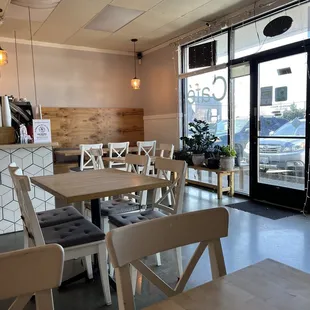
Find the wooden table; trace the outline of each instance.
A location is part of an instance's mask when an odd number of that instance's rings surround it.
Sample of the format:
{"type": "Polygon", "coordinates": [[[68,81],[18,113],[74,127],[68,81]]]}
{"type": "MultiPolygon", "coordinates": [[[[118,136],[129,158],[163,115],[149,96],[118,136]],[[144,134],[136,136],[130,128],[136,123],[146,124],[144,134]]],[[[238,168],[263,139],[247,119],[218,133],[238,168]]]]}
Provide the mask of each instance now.
{"type": "Polygon", "coordinates": [[[91,205],[92,219],[93,223],[100,227],[101,218],[100,209],[100,198],[147,190],[151,190],[168,186],[169,182],[163,179],[156,178],[127,172],[114,169],[104,169],[102,170],[94,170],[75,173],[68,173],[46,176],[32,177],[31,179],[32,183],[50,193],[56,197],[61,199],[68,204],[87,200],[91,200],[91,205]]]}
{"type": "MultiPolygon", "coordinates": [[[[103,157],[103,160],[109,162],[124,163],[125,163],[125,157],[103,157]]],[[[152,164],[154,161],[155,163],[156,158],[160,158],[160,156],[150,156],[152,164]]]]}
{"type": "MultiPolygon", "coordinates": [[[[148,190],[153,190],[153,202],[155,197],[155,189],[169,186],[169,181],[162,179],[131,173],[114,169],[104,169],[102,170],[95,170],[72,173],[68,173],[46,176],[32,177],[31,179],[32,183],[43,189],[56,197],[61,199],[68,204],[87,200],[91,200],[91,211],[92,221],[97,227],[101,228],[101,221],[100,198],[148,190]]],[[[84,278],[86,274],[85,272],[63,282],[62,286],[66,285],[84,278]]],[[[116,286],[114,280],[110,278],[110,285],[116,290],[116,286]]]]}
{"type": "Polygon", "coordinates": [[[234,195],[234,174],[239,171],[238,169],[234,169],[230,171],[226,171],[219,169],[211,169],[206,167],[200,166],[189,166],[188,169],[193,169],[199,171],[197,172],[204,171],[213,172],[217,174],[217,185],[212,184],[204,182],[192,180],[187,178],[187,180],[186,178],[187,183],[206,187],[214,189],[218,190],[217,191],[218,199],[222,199],[222,196],[223,192],[229,192],[229,195],[232,196],[234,195]],[[223,176],[229,176],[229,182],[228,187],[223,187],[223,176]]]}
{"type": "Polygon", "coordinates": [[[146,308],[148,310],[249,310],[301,310],[310,309],[310,275],[298,270],[272,260],[268,259],[231,274],[188,291],[146,308]]]}

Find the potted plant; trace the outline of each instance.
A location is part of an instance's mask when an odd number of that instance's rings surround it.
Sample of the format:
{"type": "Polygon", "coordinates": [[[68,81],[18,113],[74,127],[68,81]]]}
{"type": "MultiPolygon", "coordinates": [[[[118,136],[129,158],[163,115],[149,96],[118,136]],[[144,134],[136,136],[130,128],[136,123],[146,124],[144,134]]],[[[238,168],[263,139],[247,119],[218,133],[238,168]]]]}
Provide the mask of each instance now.
{"type": "Polygon", "coordinates": [[[203,164],[205,160],[205,153],[213,144],[217,139],[216,135],[211,134],[209,129],[209,125],[206,121],[194,119],[194,121],[189,123],[189,133],[190,133],[188,137],[181,137],[181,139],[184,143],[185,152],[186,151],[192,154],[192,161],[194,165],[198,166],[203,164]]]}
{"type": "Polygon", "coordinates": [[[209,149],[206,154],[207,162],[207,167],[211,169],[219,169],[220,165],[220,159],[221,147],[218,145],[214,146],[214,147],[209,149]]]}
{"type": "Polygon", "coordinates": [[[220,161],[220,166],[222,170],[228,171],[233,170],[235,163],[236,151],[230,146],[222,146],[220,152],[221,156],[220,161]]]}

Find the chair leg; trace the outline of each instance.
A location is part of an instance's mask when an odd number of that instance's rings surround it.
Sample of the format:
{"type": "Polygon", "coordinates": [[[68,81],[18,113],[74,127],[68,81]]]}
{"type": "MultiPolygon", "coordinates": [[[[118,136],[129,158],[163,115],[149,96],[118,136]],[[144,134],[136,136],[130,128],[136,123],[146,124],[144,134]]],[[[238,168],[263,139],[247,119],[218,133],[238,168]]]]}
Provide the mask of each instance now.
{"type": "Polygon", "coordinates": [[[157,266],[161,266],[162,265],[161,260],[161,258],[160,253],[156,253],[156,264],[157,266]]]}
{"type": "Polygon", "coordinates": [[[136,268],[135,268],[131,265],[130,265],[131,281],[133,293],[133,296],[135,296],[137,283],[137,274],[138,272],[136,268]]]}
{"type": "Polygon", "coordinates": [[[53,296],[52,291],[51,289],[42,291],[36,293],[36,309],[39,310],[54,310],[53,296]]]}
{"type": "Polygon", "coordinates": [[[168,205],[171,206],[172,206],[172,203],[171,194],[170,192],[167,196],[168,201],[168,205]]]}
{"type": "Polygon", "coordinates": [[[175,249],[176,251],[177,266],[178,266],[179,276],[181,279],[181,275],[182,276],[184,271],[183,270],[182,256],[181,247],[179,247],[175,249]]]}
{"type": "Polygon", "coordinates": [[[88,279],[93,279],[93,275],[92,262],[92,257],[93,256],[89,255],[83,258],[86,268],[88,277],[88,279]]]}
{"type": "Polygon", "coordinates": [[[106,247],[105,242],[104,242],[98,246],[98,262],[100,271],[100,275],[105,299],[107,305],[111,305],[112,304],[111,297],[109,281],[108,274],[107,264],[106,247]]]}
{"type": "Polygon", "coordinates": [[[110,230],[108,217],[106,216],[101,218],[103,219],[102,223],[102,228],[105,234],[107,234],[110,230]]]}
{"type": "Polygon", "coordinates": [[[24,234],[24,247],[25,249],[29,247],[29,237],[25,227],[24,228],[23,232],[24,234]]]}

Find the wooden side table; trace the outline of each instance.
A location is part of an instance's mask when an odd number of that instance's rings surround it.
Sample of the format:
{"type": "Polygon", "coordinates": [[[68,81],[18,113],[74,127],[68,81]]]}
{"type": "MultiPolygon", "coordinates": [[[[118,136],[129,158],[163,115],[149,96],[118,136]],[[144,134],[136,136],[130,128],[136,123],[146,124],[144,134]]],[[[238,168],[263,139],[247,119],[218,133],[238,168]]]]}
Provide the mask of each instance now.
{"type": "Polygon", "coordinates": [[[197,170],[198,174],[202,171],[207,171],[211,173],[213,172],[217,174],[217,185],[199,181],[191,180],[187,178],[186,180],[188,184],[192,184],[201,186],[209,188],[216,189],[217,191],[218,199],[222,199],[223,192],[228,192],[231,197],[234,195],[234,173],[240,170],[236,169],[230,171],[226,171],[219,169],[210,169],[206,167],[200,166],[189,166],[188,169],[192,169],[197,170]],[[229,178],[229,182],[228,187],[223,187],[223,176],[228,176],[229,178]]]}

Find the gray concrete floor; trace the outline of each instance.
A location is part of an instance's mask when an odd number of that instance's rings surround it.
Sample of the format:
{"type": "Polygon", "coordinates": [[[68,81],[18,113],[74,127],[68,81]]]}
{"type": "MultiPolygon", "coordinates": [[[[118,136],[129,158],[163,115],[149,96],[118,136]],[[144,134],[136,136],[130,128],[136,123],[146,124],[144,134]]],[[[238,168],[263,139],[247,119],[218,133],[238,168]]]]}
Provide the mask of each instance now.
{"type": "MultiPolygon", "coordinates": [[[[272,220],[234,209],[228,208],[230,215],[229,237],[222,241],[227,270],[230,273],[267,258],[271,258],[310,273],[310,218],[298,215],[278,220],[272,220]]],[[[87,283],[83,281],[72,285],[61,291],[55,290],[55,309],[78,310],[111,309],[117,309],[117,301],[115,292],[112,292],[113,305],[105,308],[99,278],[94,281],[87,283]]],[[[187,186],[183,208],[185,212],[211,208],[243,201],[243,198],[232,198],[225,196],[222,201],[218,201],[216,194],[203,189],[187,186]]],[[[168,251],[162,254],[162,266],[155,268],[155,258],[151,257],[147,259],[147,264],[153,267],[156,272],[171,285],[175,285],[177,278],[177,271],[174,251],[168,251]]],[[[139,278],[136,299],[136,307],[140,309],[164,298],[161,293],[144,279],[139,278]]],[[[208,256],[207,251],[200,260],[187,285],[187,289],[203,283],[211,279],[208,256]]],[[[23,242],[21,233],[0,236],[0,253],[21,248],[23,242]]],[[[65,262],[64,279],[76,273],[82,269],[80,260],[72,262],[65,262]]],[[[188,262],[194,251],[196,245],[192,245],[182,248],[183,259],[184,265],[188,262]]],[[[10,301],[1,301],[0,310],[8,308],[10,301]]],[[[30,303],[26,309],[35,309],[34,304],[30,303]]]]}

